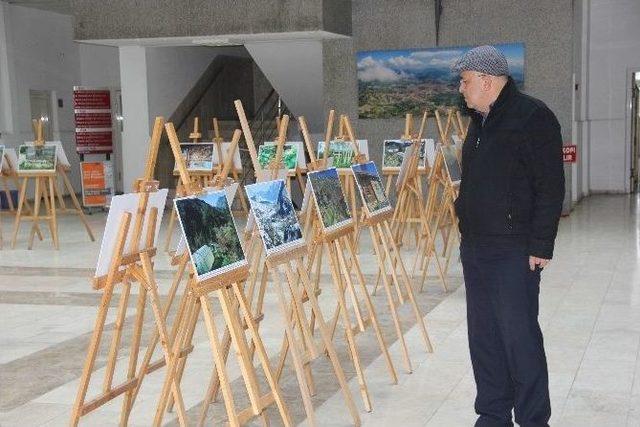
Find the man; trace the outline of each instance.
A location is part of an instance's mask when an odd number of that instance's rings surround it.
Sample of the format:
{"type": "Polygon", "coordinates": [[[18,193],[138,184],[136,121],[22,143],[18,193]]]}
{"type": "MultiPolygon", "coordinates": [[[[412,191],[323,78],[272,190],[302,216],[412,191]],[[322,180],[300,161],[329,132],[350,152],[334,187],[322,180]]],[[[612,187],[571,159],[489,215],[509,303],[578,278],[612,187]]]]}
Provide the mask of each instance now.
{"type": "Polygon", "coordinates": [[[492,46],[480,46],[469,51],[455,64],[454,69],[461,77],[459,90],[472,112],[472,121],[463,147],[462,162],[462,178],[459,196],[455,203],[462,237],[461,254],[466,291],[469,346],[477,390],[475,409],[479,416],[475,427],[496,426],[512,426],[512,409],[519,425],[526,427],[547,426],[551,413],[548,386],[548,376],[542,334],[537,320],[540,272],[551,261],[564,195],[564,179],[561,132],[557,119],[543,102],[519,92],[509,73],[506,57],[492,46]]]}

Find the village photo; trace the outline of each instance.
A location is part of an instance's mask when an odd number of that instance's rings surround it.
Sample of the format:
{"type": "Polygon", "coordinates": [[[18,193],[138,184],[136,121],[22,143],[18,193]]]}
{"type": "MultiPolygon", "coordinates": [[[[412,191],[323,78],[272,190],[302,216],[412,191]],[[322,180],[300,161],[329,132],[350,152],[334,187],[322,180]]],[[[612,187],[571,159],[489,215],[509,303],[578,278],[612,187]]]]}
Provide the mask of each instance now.
{"type": "Polygon", "coordinates": [[[26,172],[49,171],[56,171],[56,145],[45,145],[37,146],[21,145],[18,150],[18,170],[26,172]]]}
{"type": "MultiPolygon", "coordinates": [[[[396,170],[400,168],[407,147],[413,143],[411,141],[399,139],[400,140],[385,140],[383,144],[382,168],[387,169],[396,170]]],[[[427,142],[426,138],[421,140],[418,168],[424,169],[426,166],[426,156],[425,154],[427,142]]]]}
{"type": "Polygon", "coordinates": [[[211,171],[214,166],[214,152],[215,150],[214,143],[181,143],[180,146],[182,154],[188,171],[211,171]]]}
{"type": "Polygon", "coordinates": [[[373,161],[356,165],[352,165],[352,170],[354,174],[358,188],[364,203],[370,215],[374,215],[385,212],[391,211],[391,205],[385,193],[384,188],[375,164],[373,161]]]}

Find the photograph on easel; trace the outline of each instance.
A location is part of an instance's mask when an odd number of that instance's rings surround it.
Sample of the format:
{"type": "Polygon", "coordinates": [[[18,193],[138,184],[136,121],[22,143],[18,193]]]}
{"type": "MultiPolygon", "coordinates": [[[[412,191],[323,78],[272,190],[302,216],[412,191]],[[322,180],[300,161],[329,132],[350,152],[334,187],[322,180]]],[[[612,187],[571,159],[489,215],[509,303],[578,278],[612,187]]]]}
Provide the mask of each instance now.
{"type": "Polygon", "coordinates": [[[200,195],[174,199],[176,210],[189,251],[192,263],[196,271],[198,282],[229,271],[247,264],[246,258],[240,241],[225,190],[216,190],[200,195]]]}
{"type": "Polygon", "coordinates": [[[251,206],[251,210],[256,220],[264,245],[267,255],[277,251],[303,245],[304,241],[299,223],[292,203],[288,195],[284,180],[275,180],[266,182],[258,183],[245,186],[245,190],[251,206]]]}
{"type": "Polygon", "coordinates": [[[361,164],[353,165],[352,170],[354,174],[358,188],[365,206],[371,216],[383,213],[392,210],[391,205],[385,193],[383,184],[375,164],[373,161],[361,164]]]}
{"type": "MultiPolygon", "coordinates": [[[[59,165],[67,169],[72,168],[65,151],[64,147],[61,141],[46,141],[44,145],[47,146],[55,146],[56,152],[57,161],[57,165],[59,165]]],[[[27,141],[24,145],[32,146],[34,145],[34,141],[27,141]]]]}
{"type": "MultiPolygon", "coordinates": [[[[213,170],[214,166],[214,154],[215,148],[213,143],[181,143],[180,147],[184,161],[188,171],[205,171],[209,172],[213,170]]],[[[175,166],[174,169],[178,169],[175,166]]]]}
{"type": "Polygon", "coordinates": [[[399,171],[396,183],[396,190],[399,191],[404,183],[409,167],[410,161],[413,156],[415,149],[415,145],[412,143],[406,147],[404,153],[401,165],[399,171]]]}
{"type": "Polygon", "coordinates": [[[37,146],[21,145],[18,150],[18,171],[25,172],[40,172],[42,171],[51,172],[56,170],[56,146],[52,145],[37,146]]]}
{"type": "MultiPolygon", "coordinates": [[[[333,159],[333,167],[340,169],[349,169],[353,163],[353,160],[355,156],[354,147],[350,141],[338,140],[332,140],[329,144],[328,158],[333,159]]],[[[357,140],[358,148],[359,152],[368,158],[368,144],[367,140],[357,140]]],[[[324,141],[319,141],[317,148],[317,158],[320,159],[324,157],[324,149],[325,145],[324,141]]]]}
{"type": "MultiPolygon", "coordinates": [[[[382,166],[383,170],[398,170],[402,163],[406,149],[412,142],[408,140],[385,140],[383,143],[383,147],[382,166]]],[[[426,150],[427,140],[422,138],[421,143],[419,158],[418,168],[424,169],[426,165],[426,150]]]]}
{"type": "MultiPolygon", "coordinates": [[[[283,147],[282,160],[287,170],[294,170],[299,164],[299,146],[294,143],[285,143],[283,147]]],[[[266,143],[258,147],[258,160],[262,168],[268,168],[275,159],[278,145],[266,143]]]]}
{"type": "Polygon", "coordinates": [[[308,177],[319,214],[325,231],[331,231],[347,225],[352,222],[351,214],[344,195],[336,167],[309,173],[308,177]]]}
{"type": "Polygon", "coordinates": [[[440,146],[440,149],[443,155],[445,162],[445,167],[448,175],[450,179],[453,184],[459,184],[461,177],[461,170],[460,165],[457,158],[456,149],[454,146],[440,146]]]}

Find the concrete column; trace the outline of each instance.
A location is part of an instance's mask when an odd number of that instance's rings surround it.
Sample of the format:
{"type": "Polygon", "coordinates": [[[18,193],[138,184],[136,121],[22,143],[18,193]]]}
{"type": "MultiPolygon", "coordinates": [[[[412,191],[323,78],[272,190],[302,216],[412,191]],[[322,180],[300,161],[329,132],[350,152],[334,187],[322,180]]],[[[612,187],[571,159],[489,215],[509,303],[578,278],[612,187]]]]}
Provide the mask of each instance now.
{"type": "Polygon", "coordinates": [[[120,72],[123,115],[122,150],[122,176],[123,188],[125,192],[132,191],[135,180],[143,175],[150,134],[150,126],[147,75],[146,48],[138,46],[123,46],[119,48],[120,72]]]}

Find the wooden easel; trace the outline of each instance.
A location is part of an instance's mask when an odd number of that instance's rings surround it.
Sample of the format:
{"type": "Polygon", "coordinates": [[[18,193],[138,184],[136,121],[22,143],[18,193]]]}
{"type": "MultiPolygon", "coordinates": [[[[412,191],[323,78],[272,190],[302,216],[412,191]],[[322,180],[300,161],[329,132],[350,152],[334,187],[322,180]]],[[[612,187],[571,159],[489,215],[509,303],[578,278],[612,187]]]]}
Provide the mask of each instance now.
{"type": "MultiPolygon", "coordinates": [[[[381,331],[375,310],[367,290],[364,278],[356,253],[353,236],[353,229],[349,224],[336,232],[324,233],[319,215],[313,215],[315,205],[310,201],[307,211],[302,214],[306,217],[305,231],[314,237],[310,249],[310,253],[305,270],[311,271],[315,261],[315,281],[313,289],[319,289],[319,283],[323,254],[326,250],[329,256],[329,265],[337,299],[336,308],[330,326],[331,336],[334,338],[338,321],[342,321],[347,340],[347,344],[355,369],[364,405],[367,412],[372,410],[369,393],[360,360],[358,348],[354,337],[361,332],[365,332],[368,327],[373,327],[379,346],[387,364],[392,383],[397,384],[397,375],[381,331]],[[361,296],[359,299],[351,272],[355,272],[356,282],[361,296]],[[348,291],[351,303],[350,311],[345,295],[348,291]],[[351,319],[352,310],[356,319],[355,325],[351,319]],[[366,318],[361,307],[364,301],[366,318]]],[[[306,147],[313,147],[304,117],[300,117],[299,121],[306,147]]],[[[326,155],[319,161],[312,154],[311,162],[308,166],[309,170],[320,170],[324,168],[326,160],[326,155]]]]}
{"type": "MultiPolygon", "coordinates": [[[[174,348],[179,350],[179,343],[191,340],[199,312],[203,312],[218,377],[220,381],[229,423],[233,426],[242,425],[256,416],[261,416],[264,422],[268,421],[264,410],[275,402],[286,426],[292,425],[289,413],[268,361],[268,356],[258,332],[256,320],[253,316],[242,285],[250,272],[247,265],[204,281],[197,282],[193,268],[189,279],[188,310],[189,316],[184,316],[178,327],[178,335],[174,343],[174,348]],[[226,369],[226,361],[223,357],[223,349],[215,323],[209,298],[210,294],[215,292],[219,298],[225,321],[225,327],[229,332],[231,342],[235,348],[245,385],[252,405],[241,411],[237,411],[230,386],[230,382],[226,369]],[[249,356],[249,348],[245,335],[244,329],[249,329],[252,342],[270,387],[270,393],[261,396],[254,367],[249,356]]],[[[153,425],[160,425],[165,410],[169,402],[171,384],[180,381],[180,360],[174,359],[168,369],[153,425]]],[[[194,194],[185,165],[180,155],[179,141],[172,124],[168,122],[166,129],[182,180],[188,193],[194,194]]],[[[222,173],[223,177],[229,173],[233,163],[228,161],[222,173]]],[[[240,137],[240,131],[236,131],[232,143],[233,150],[240,137]]],[[[218,179],[215,186],[222,188],[221,184],[224,180],[218,179]]],[[[232,161],[232,150],[228,159],[232,161]]]]}
{"type": "MultiPolygon", "coordinates": [[[[249,306],[253,306],[253,317],[258,323],[264,318],[263,307],[264,297],[266,290],[268,269],[263,258],[263,248],[255,222],[253,228],[245,233],[245,245],[249,245],[248,258],[250,263],[249,274],[245,286],[248,290],[247,299],[249,306]],[[257,299],[254,305],[258,274],[261,268],[262,277],[258,291],[257,299]]],[[[217,371],[213,371],[206,394],[202,404],[202,409],[198,425],[204,425],[209,407],[216,398],[221,385],[220,378],[217,371]]],[[[249,125],[241,103],[238,99],[236,106],[242,128],[245,133],[245,140],[249,149],[250,153],[256,151],[249,125]]],[[[288,115],[280,123],[276,155],[282,158],[282,147],[284,143],[288,121],[288,115]]],[[[229,329],[225,328],[224,334],[221,342],[222,346],[221,353],[223,360],[226,364],[231,345],[231,335],[229,329]]],[[[280,165],[280,161],[275,161],[271,166],[273,176],[275,176],[280,165]]],[[[261,167],[256,158],[254,166],[257,178],[261,171],[261,167]]],[[[250,360],[254,360],[255,344],[250,346],[250,360]]],[[[232,166],[231,157],[228,164],[232,166]]],[[[254,157],[251,157],[253,163],[254,157]]]]}
{"type": "MultiPolygon", "coordinates": [[[[39,221],[46,220],[48,223],[54,247],[58,251],[59,245],[55,201],[56,171],[40,171],[36,172],[22,171],[17,170],[17,176],[23,180],[20,186],[19,200],[14,225],[12,244],[12,248],[15,248],[18,234],[21,222],[25,220],[32,221],[28,247],[31,251],[33,247],[33,241],[36,233],[41,241],[43,238],[39,225],[39,221]],[[35,187],[34,198],[34,207],[31,215],[23,215],[23,210],[27,197],[28,181],[33,178],[35,187]],[[40,215],[41,200],[44,199],[46,215],[40,215]]],[[[44,137],[44,129],[42,121],[33,119],[32,123],[34,134],[34,146],[39,147],[43,146],[45,142],[44,137]]]]}
{"type": "Polygon", "coordinates": [[[62,193],[56,184],[54,189],[58,195],[58,200],[60,204],[62,213],[70,213],[79,215],[80,218],[91,241],[94,242],[95,238],[81,205],[77,198],[76,193],[72,185],[67,173],[70,169],[70,168],[58,162],[57,171],[58,176],[62,178],[63,184],[70,196],[73,205],[73,209],[68,209],[65,204],[62,193]]]}
{"type": "MultiPolygon", "coordinates": [[[[169,364],[189,352],[174,348],[166,327],[166,312],[162,310],[158,290],[153,271],[153,259],[157,252],[154,241],[156,224],[159,212],[156,208],[148,209],[150,194],[158,190],[158,181],[152,180],[162,131],[163,119],[158,116],[155,121],[143,177],[137,181],[136,185],[139,201],[135,214],[128,212],[123,214],[120,224],[112,258],[107,275],[93,278],[94,289],[102,289],[103,293],[75,401],[70,422],[70,426],[77,426],[81,417],[94,410],[124,393],[125,397],[121,414],[121,425],[127,424],[133,392],[142,380],[136,373],[145,309],[148,294],[163,352],[165,364],[169,364]],[[111,341],[102,393],[90,401],[86,402],[87,391],[100,345],[107,315],[113,295],[114,287],[121,283],[123,288],[120,298],[115,330],[111,341]],[[113,380],[132,282],[136,281],[141,284],[138,296],[136,316],[126,380],[119,385],[113,386],[113,380]],[[131,224],[133,227],[131,252],[126,254],[124,252],[131,224]],[[143,236],[145,221],[147,233],[143,236]],[[144,247],[140,249],[140,242],[144,242],[144,247]]],[[[171,382],[170,388],[177,403],[179,421],[182,426],[186,425],[186,412],[178,383],[171,382]]]]}
{"type": "MultiPolygon", "coordinates": [[[[276,371],[278,381],[282,374],[287,355],[291,352],[306,412],[310,423],[315,426],[315,417],[311,397],[315,392],[309,363],[320,355],[313,341],[314,322],[318,321],[325,350],[331,359],[335,374],[341,386],[348,407],[356,425],[361,423],[330,337],[326,333],[326,327],[316,299],[320,289],[316,286],[312,287],[313,295],[309,294],[309,281],[307,271],[303,269],[306,277],[293,280],[296,276],[289,273],[295,270],[292,263],[298,266],[304,263],[299,259],[308,251],[300,249],[283,257],[268,257],[262,263],[263,249],[261,244],[254,253],[252,271],[256,272],[250,280],[250,289],[254,289],[259,267],[262,264],[262,274],[258,296],[258,309],[260,313],[269,271],[281,290],[279,267],[284,265],[291,302],[290,306],[286,301],[285,292],[279,292],[279,301],[286,319],[290,321],[286,327],[278,365],[276,371]],[[311,305],[310,320],[306,320],[303,305],[307,303],[311,305]],[[296,330],[302,337],[302,344],[298,344],[294,337],[296,330]],[[303,287],[299,288],[301,279],[303,287]]],[[[256,171],[260,170],[257,154],[250,129],[241,102],[236,100],[236,107],[245,136],[248,148],[256,171]]],[[[273,178],[282,166],[281,162],[287,127],[289,121],[286,115],[279,122],[279,127],[275,160],[270,166],[273,178]]],[[[209,402],[216,392],[216,384],[212,383],[213,388],[205,402],[209,402]]],[[[301,118],[301,129],[308,134],[305,120],[301,118]]],[[[257,231],[254,226],[253,237],[257,231]]]]}
{"type": "MultiPolygon", "coordinates": [[[[428,116],[427,110],[423,114],[421,123],[418,134],[413,134],[413,119],[412,114],[408,113],[405,119],[405,129],[401,139],[412,142],[414,146],[413,155],[407,168],[406,174],[402,183],[398,183],[397,187],[397,193],[396,208],[393,217],[394,238],[399,245],[403,245],[406,229],[410,226],[419,226],[423,221],[423,207],[422,184],[420,174],[418,170],[422,136],[425,129],[428,116]]],[[[389,180],[386,187],[389,188],[389,180]]],[[[389,189],[386,194],[390,194],[389,189]]]]}
{"type": "MultiPolygon", "coordinates": [[[[354,153],[353,163],[360,163],[366,161],[365,157],[360,151],[350,120],[346,114],[340,115],[337,138],[333,139],[333,135],[335,118],[335,110],[330,110],[329,113],[325,135],[323,155],[323,159],[326,165],[330,148],[330,140],[347,141],[352,145],[354,153]]],[[[337,170],[341,179],[345,194],[347,200],[353,217],[353,229],[357,232],[359,225],[359,220],[357,198],[354,179],[350,170],[337,170]]],[[[356,239],[357,233],[353,233],[353,238],[356,239]]]]}
{"type": "MultiPolygon", "coordinates": [[[[446,185],[444,166],[444,160],[440,151],[438,149],[434,165],[429,174],[429,190],[427,200],[424,209],[426,220],[421,239],[414,263],[413,274],[420,259],[422,272],[420,289],[422,290],[428,273],[428,269],[431,259],[435,260],[439,278],[443,285],[444,291],[448,290],[446,279],[449,262],[451,242],[449,232],[456,222],[453,204],[455,198],[450,198],[451,194],[446,185]],[[439,231],[443,242],[443,251],[441,256],[436,249],[436,238],[439,231]],[[442,261],[442,257],[447,258],[442,261]],[[445,214],[449,215],[448,219],[445,214]]],[[[459,125],[455,109],[447,109],[447,121],[444,125],[439,109],[435,111],[436,123],[441,145],[450,145],[450,135],[452,128],[459,125]]]]}
{"type": "MultiPolygon", "coordinates": [[[[209,185],[222,170],[224,167],[224,160],[222,145],[223,140],[219,132],[218,122],[216,118],[213,118],[214,134],[213,142],[215,143],[219,161],[218,166],[210,171],[187,171],[191,183],[199,188],[203,188],[209,185]]],[[[176,223],[176,213],[172,208],[169,220],[164,248],[165,252],[169,253],[176,223]]],[[[199,143],[202,135],[199,129],[199,118],[195,116],[193,130],[189,136],[192,143],[199,143]]],[[[182,182],[178,171],[174,169],[174,175],[176,178],[176,197],[181,197],[186,195],[184,188],[184,183],[182,182]]],[[[241,198],[242,205],[245,206],[244,198],[241,198]]],[[[231,158],[233,162],[233,152],[231,158]]],[[[237,175],[235,175],[237,183],[237,175]]]]}

